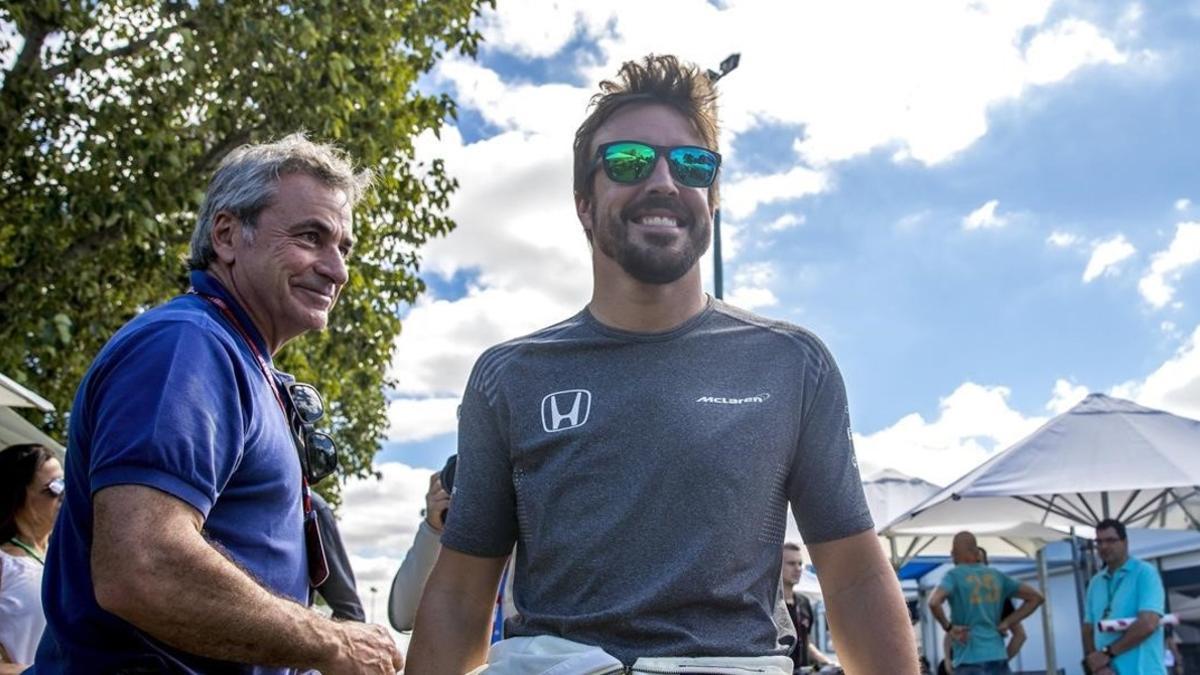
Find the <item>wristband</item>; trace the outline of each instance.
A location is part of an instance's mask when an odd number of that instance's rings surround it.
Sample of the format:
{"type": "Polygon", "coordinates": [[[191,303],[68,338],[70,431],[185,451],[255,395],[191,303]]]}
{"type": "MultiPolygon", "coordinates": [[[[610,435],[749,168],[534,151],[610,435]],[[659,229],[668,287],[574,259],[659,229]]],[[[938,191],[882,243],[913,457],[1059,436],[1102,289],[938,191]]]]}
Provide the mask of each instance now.
{"type": "Polygon", "coordinates": [[[1116,656],[1112,650],[1112,645],[1106,645],[1102,650],[1105,655],[1109,657],[1110,660],[1116,656]]]}

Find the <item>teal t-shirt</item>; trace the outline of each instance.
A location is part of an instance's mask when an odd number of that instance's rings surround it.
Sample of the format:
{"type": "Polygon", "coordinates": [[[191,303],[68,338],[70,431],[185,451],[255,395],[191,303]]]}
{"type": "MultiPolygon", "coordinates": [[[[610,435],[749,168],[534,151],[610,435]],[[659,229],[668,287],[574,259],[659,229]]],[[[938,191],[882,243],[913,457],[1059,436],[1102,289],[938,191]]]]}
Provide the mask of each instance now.
{"type": "Polygon", "coordinates": [[[952,645],[954,666],[993,661],[1005,661],[1007,657],[1004,639],[997,628],[1001,618],[1004,602],[1016,592],[1019,586],[1018,581],[992,568],[979,564],[956,565],[946,573],[939,586],[948,593],[951,610],[951,624],[969,626],[969,638],[965,643],[954,641],[952,645]]]}
{"type": "MultiPolygon", "coordinates": [[[[1113,575],[1106,568],[1094,576],[1088,586],[1085,611],[1085,621],[1094,627],[1102,619],[1136,618],[1139,612],[1147,611],[1162,615],[1165,609],[1165,591],[1157,569],[1147,562],[1130,557],[1113,575]]],[[[1133,649],[1118,655],[1113,661],[1113,669],[1120,675],[1139,673],[1165,673],[1162,625],[1133,649]]],[[[1094,633],[1096,648],[1101,649],[1121,638],[1124,632],[1100,632],[1097,627],[1094,633]]]]}

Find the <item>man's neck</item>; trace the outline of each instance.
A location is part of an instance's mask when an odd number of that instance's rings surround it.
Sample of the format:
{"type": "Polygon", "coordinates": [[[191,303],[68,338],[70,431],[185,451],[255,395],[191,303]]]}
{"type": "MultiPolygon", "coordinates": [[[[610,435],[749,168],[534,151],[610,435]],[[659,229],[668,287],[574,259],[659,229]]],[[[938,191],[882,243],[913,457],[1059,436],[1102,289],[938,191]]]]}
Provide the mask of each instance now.
{"type": "Polygon", "coordinates": [[[790,605],[795,603],[794,584],[782,583],[783,594],[786,604],[790,605]]]}
{"type": "Polygon", "coordinates": [[[593,295],[588,307],[593,316],[604,325],[626,331],[647,333],[666,332],[681,325],[701,312],[706,304],[698,264],[677,280],[668,284],[650,284],[637,281],[620,269],[616,262],[597,252],[594,256],[594,280],[593,295]],[[602,271],[595,269],[600,266],[610,267],[602,271]]]}
{"type": "Polygon", "coordinates": [[[237,285],[229,268],[222,266],[219,262],[210,265],[206,272],[219,281],[221,285],[251,320],[255,329],[266,344],[268,355],[273,357],[286,342],[286,340],[277,342],[273,337],[268,324],[263,318],[257,316],[251,303],[247,302],[237,285]]]}
{"type": "Polygon", "coordinates": [[[1127,554],[1121,558],[1108,565],[1108,570],[1110,574],[1114,573],[1120,569],[1128,560],[1129,556],[1127,554]]]}

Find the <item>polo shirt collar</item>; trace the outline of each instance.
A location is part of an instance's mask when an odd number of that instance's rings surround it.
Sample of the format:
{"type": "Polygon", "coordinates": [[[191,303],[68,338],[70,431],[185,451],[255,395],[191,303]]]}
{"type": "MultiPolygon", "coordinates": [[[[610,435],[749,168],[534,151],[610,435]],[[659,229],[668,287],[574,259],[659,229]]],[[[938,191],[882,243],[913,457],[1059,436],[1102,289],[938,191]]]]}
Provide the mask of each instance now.
{"type": "Polygon", "coordinates": [[[1101,572],[1105,577],[1112,578],[1119,574],[1130,572],[1135,563],[1135,560],[1133,556],[1127,556],[1126,562],[1113,573],[1110,573],[1106,565],[1101,572]]]}
{"type": "Polygon", "coordinates": [[[271,355],[264,339],[251,318],[247,313],[216,277],[202,270],[193,270],[188,274],[192,289],[198,294],[217,297],[224,301],[230,308],[246,333],[253,340],[255,345],[267,362],[271,364],[271,355]]]}

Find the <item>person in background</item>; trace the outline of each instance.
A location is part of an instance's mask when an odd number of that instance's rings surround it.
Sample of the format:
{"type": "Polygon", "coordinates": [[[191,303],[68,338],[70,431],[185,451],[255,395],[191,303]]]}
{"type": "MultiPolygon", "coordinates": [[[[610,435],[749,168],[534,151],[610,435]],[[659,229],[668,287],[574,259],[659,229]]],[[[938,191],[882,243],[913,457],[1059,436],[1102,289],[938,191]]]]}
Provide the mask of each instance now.
{"type": "Polygon", "coordinates": [[[311,495],[317,523],[321,531],[321,538],[328,567],[328,578],[313,590],[322,597],[331,610],[333,620],[365,622],[366,616],[356,587],[356,583],[348,553],[341,538],[334,513],[326,501],[315,490],[311,495]]]}
{"type": "Polygon", "coordinates": [[[786,542],[782,548],[782,562],[781,581],[784,598],[789,617],[795,629],[797,638],[795,647],[791,655],[797,671],[806,666],[816,666],[837,665],[834,661],[822,652],[812,643],[810,636],[814,623],[814,614],[811,602],[805,594],[795,591],[795,585],[799,583],[803,575],[804,561],[802,551],[798,543],[786,542]]]}
{"type": "Polygon", "coordinates": [[[953,642],[951,663],[955,675],[1006,675],[1010,672],[1004,638],[1014,625],[1028,616],[1044,601],[1042,595],[1035,589],[983,564],[974,534],[964,531],[955,535],[951,552],[955,566],[948,571],[930,597],[929,606],[934,618],[950,636],[953,642]],[[1024,601],[1007,619],[1000,619],[1004,600],[1015,595],[1024,601]],[[945,616],[943,605],[950,600],[953,624],[945,616]]]}
{"type": "Polygon", "coordinates": [[[1164,664],[1166,675],[1184,675],[1184,660],[1180,648],[1181,641],[1174,630],[1174,626],[1166,625],[1164,628],[1164,664]]]}
{"type": "MultiPolygon", "coordinates": [[[[388,601],[388,614],[391,625],[398,631],[407,632],[412,630],[416,611],[427,580],[441,550],[440,539],[452,501],[451,493],[457,456],[453,455],[448,461],[442,471],[434,472],[430,477],[429,488],[425,497],[426,506],[414,540],[393,580],[388,601]],[[442,485],[443,477],[449,485],[442,485]]],[[[515,614],[512,598],[512,575],[506,572],[500,585],[496,614],[493,625],[493,643],[502,638],[504,621],[515,614]]]]}
{"type": "MultiPolygon", "coordinates": [[[[1018,653],[1028,638],[1021,621],[1010,625],[1010,637],[1006,647],[1007,658],[1011,661],[1018,653]]],[[[1005,599],[1000,617],[1002,621],[1006,619],[1016,610],[1011,597],[1005,599]]],[[[987,551],[982,547],[977,547],[981,563],[986,566],[990,565],[987,551]]]]}
{"type": "Polygon", "coordinates": [[[1164,639],[1160,620],[1165,611],[1165,590],[1160,576],[1154,565],[1130,556],[1125,525],[1114,519],[1105,519],[1096,524],[1095,533],[1097,550],[1105,567],[1092,578],[1087,588],[1083,632],[1086,665],[1094,673],[1116,672],[1120,675],[1158,673],[1164,672],[1164,639]],[[1136,618],[1135,622],[1123,632],[1096,632],[1095,626],[1102,619],[1136,618]]]}
{"type": "Polygon", "coordinates": [[[33,663],[36,650],[46,624],[43,612],[41,592],[45,557],[51,532],[60,507],[63,488],[63,468],[51,450],[39,444],[19,444],[0,449],[0,673],[20,672],[33,663]]]}

